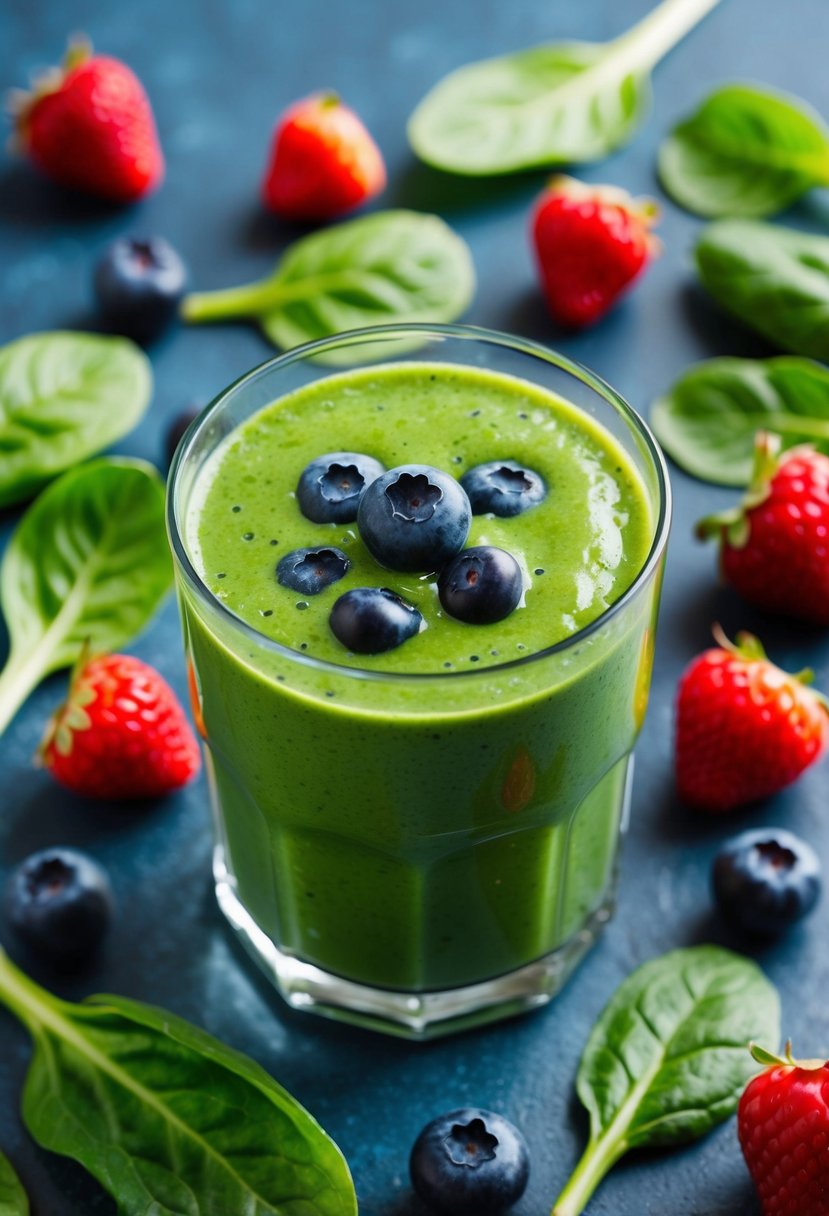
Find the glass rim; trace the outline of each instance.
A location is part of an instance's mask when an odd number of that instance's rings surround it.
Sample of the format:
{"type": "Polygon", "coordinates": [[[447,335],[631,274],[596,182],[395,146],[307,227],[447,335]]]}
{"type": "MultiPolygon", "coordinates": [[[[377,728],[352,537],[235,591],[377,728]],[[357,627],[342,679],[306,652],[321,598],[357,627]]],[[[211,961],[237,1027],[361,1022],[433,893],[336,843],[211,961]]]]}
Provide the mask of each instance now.
{"type": "MultiPolygon", "coordinates": [[[[661,558],[667,542],[671,519],[671,489],[665,458],[651,430],[639,413],[605,380],[580,363],[536,341],[489,328],[463,324],[399,323],[348,330],[298,346],[269,358],[245,372],[218,393],[189,425],[175,452],[167,478],[166,511],[168,539],[178,569],[200,601],[250,642],[302,667],[355,679],[393,683],[443,681],[450,679],[480,679],[504,671],[525,667],[580,645],[624,610],[651,576],[661,558]],[[177,499],[180,473],[197,437],[223,404],[247,385],[281,368],[316,357],[337,347],[417,337],[478,342],[504,348],[541,360],[580,380],[614,407],[643,443],[656,475],[659,508],[649,553],[630,585],[617,600],[581,629],[551,645],[522,656],[481,668],[433,672],[385,671],[332,662],[292,648],[260,632],[220,601],[204,582],[192,562],[185,543],[177,499]]],[[[329,367],[329,374],[345,373],[350,369],[329,367]]]]}

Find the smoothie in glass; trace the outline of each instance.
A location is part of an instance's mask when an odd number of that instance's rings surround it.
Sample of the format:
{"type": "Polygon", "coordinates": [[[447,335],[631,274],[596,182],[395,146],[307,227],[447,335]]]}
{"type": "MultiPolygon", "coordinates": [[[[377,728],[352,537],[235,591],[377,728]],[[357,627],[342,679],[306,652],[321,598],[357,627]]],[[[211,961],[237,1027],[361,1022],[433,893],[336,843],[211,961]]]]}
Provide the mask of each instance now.
{"type": "Polygon", "coordinates": [[[598,397],[591,382],[564,396],[567,371],[534,348],[457,331],[439,334],[424,353],[339,373],[291,354],[254,374],[257,392],[241,401],[237,385],[197,425],[177,462],[170,501],[191,682],[208,752],[216,809],[218,888],[221,906],[291,1002],[416,1035],[433,1034],[541,1002],[554,992],[607,918],[632,748],[646,700],[666,505],[662,469],[645,433],[622,412],[610,427],[572,396],[598,397]],[[516,610],[495,624],[471,625],[446,614],[436,592],[437,571],[403,573],[378,566],[353,523],[314,523],[301,513],[294,493],[302,470],[318,456],[338,450],[366,453],[386,466],[429,465],[458,477],[484,461],[512,461],[540,476],[548,490],[543,500],[514,517],[474,514],[467,545],[494,545],[514,555],[523,573],[523,594],[516,610]],[[353,654],[332,633],[328,618],[336,598],[354,587],[387,587],[421,611],[421,631],[385,654],[353,654]],[[275,565],[288,550],[329,546],[342,550],[351,563],[343,578],[307,596],[278,583],[275,565]],[[293,358],[294,381],[279,372],[293,358]]]}

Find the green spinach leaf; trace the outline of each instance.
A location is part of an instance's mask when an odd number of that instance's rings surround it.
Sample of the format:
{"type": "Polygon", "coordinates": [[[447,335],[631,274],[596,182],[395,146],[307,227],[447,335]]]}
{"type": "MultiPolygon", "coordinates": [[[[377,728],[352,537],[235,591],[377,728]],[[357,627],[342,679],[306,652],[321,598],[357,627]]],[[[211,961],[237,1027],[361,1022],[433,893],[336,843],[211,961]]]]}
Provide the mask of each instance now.
{"type": "Polygon", "coordinates": [[[165,530],[163,482],[153,467],[141,461],[120,458],[94,460],[66,473],[41,493],[24,515],[10,541],[0,567],[0,600],[10,636],[10,654],[0,677],[0,734],[30,691],[46,674],[74,663],[86,642],[95,651],[113,650],[127,642],[143,628],[169,588],[173,574],[165,530]]]}
{"type": "Polygon", "coordinates": [[[119,1216],[207,1216],[357,1216],[356,1200],[348,1168],[338,1148],[305,1109],[255,1063],[194,1026],[162,1010],[114,996],[99,996],[78,1005],[58,1000],[21,973],[0,950],[0,1000],[28,1027],[35,1050],[23,1093],[22,1114],[28,1130],[42,1147],[76,1159],[115,1199],[119,1216]]]}
{"type": "Polygon", "coordinates": [[[829,132],[816,114],[812,114],[801,101],[755,87],[730,84],[712,93],[692,116],[678,125],[659,149],[659,175],[666,192],[683,207],[702,216],[766,216],[782,210],[814,186],[829,185],[829,132]]]}
{"type": "MultiPolygon", "coordinates": [[[[474,272],[468,246],[439,217],[404,210],[380,212],[321,230],[290,245],[272,275],[256,283],[221,291],[192,294],[185,299],[182,311],[186,320],[198,322],[245,316],[258,320],[269,339],[282,350],[347,330],[393,322],[444,322],[456,319],[469,304],[474,290],[474,272]]],[[[372,357],[377,349],[359,345],[340,350],[335,360],[340,363],[358,362],[372,357]]]]}
{"type": "Polygon", "coordinates": [[[701,283],[723,307],[776,344],[794,353],[825,360],[829,358],[829,238],[756,221],[735,219],[715,221],[704,229],[694,253],[701,283]]]}
{"type": "Polygon", "coordinates": [[[649,71],[719,0],[665,0],[627,33],[604,45],[579,42],[547,45],[461,67],[440,81],[419,104],[409,120],[408,133],[412,148],[421,159],[438,168],[458,174],[484,176],[549,165],[597,161],[631,138],[650,104],[649,71]]]}
{"type": "Polygon", "coordinates": [[[766,360],[719,358],[701,362],[688,369],[652,407],[650,421],[657,438],[676,464],[697,478],[718,484],[744,486],[749,483],[753,466],[755,433],[761,429],[781,435],[784,448],[806,441],[829,455],[829,370],[816,362],[786,355],[766,360]]]}
{"type": "Polygon", "coordinates": [[[598,1020],[587,1043],[577,1077],[577,1091],[590,1116],[590,1139],[585,1153],[553,1209],[553,1216],[578,1216],[603,1176],[630,1149],[646,1146],[664,1146],[690,1141],[708,1132],[735,1110],[744,1085],[756,1069],[747,1048],[753,1038],[778,1044],[780,1029],[779,999],[775,990],[752,961],[712,945],[675,950],[640,967],[621,985],[598,1020]]]}
{"type": "Polygon", "coordinates": [[[29,1216],[30,1209],[27,1197],[10,1163],[4,1155],[0,1152],[0,1216],[29,1216]]]}
{"type": "Polygon", "coordinates": [[[134,427],[143,415],[151,397],[152,377],[149,360],[135,344],[124,338],[58,331],[28,335],[0,348],[0,508],[30,497],[53,477],[113,443],[134,427]]]}

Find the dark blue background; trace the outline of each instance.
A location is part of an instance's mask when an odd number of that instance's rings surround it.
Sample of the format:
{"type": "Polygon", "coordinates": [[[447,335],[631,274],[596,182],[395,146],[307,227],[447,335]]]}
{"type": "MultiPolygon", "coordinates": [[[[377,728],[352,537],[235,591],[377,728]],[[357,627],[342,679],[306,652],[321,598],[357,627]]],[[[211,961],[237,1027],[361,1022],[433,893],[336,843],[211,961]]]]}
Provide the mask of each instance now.
{"type": "MultiPolygon", "coordinates": [[[[258,187],[274,117],[288,102],[316,88],[333,87],[362,114],[386,155],[390,184],[380,203],[439,211],[469,240],[480,283],[468,320],[548,341],[598,371],[642,411],[693,360],[716,354],[765,355],[771,350],[720,314],[694,286],[689,253],[701,223],[663,200],[664,254],[622,306],[595,329],[574,338],[555,331],[538,296],[526,235],[529,208],[545,177],[537,174],[500,181],[453,181],[416,164],[405,142],[404,120],[431,83],[461,62],[557,38],[604,40],[645,14],[648,0],[415,0],[345,0],[142,0],[130,5],[97,0],[6,0],[0,9],[0,84],[23,85],[32,69],[57,60],[69,31],[85,29],[101,50],[125,58],[142,77],[153,102],[169,167],[162,190],[135,208],[117,210],[66,196],[8,157],[0,165],[0,340],[38,329],[95,326],[90,307],[90,269],[98,252],[118,233],[162,233],[183,252],[198,288],[235,284],[265,273],[297,231],[264,216],[258,205],[258,187]]],[[[421,1125],[439,1111],[468,1103],[500,1109],[523,1128],[531,1145],[534,1175],[515,1216],[544,1216],[573,1166],[585,1139],[585,1121],[572,1096],[572,1081],[589,1028],[619,981],[642,961],[676,945],[712,940],[735,944],[711,913],[707,871],[713,850],[728,831],[748,823],[780,823],[805,835],[829,856],[825,763],[784,794],[746,816],[704,822],[677,807],[671,784],[672,697],[681,667],[708,642],[710,621],[757,630],[778,660],[795,670],[810,663],[829,686],[829,647],[818,632],[765,619],[717,587],[714,552],[690,540],[691,520],[734,501],[735,493],[702,485],[673,470],[676,513],[661,619],[652,704],[639,748],[632,828],[625,847],[618,916],[562,996],[546,1010],[498,1027],[429,1045],[411,1045],[290,1013],[238,951],[216,910],[209,877],[210,842],[204,781],[154,808],[91,807],[63,793],[31,761],[48,714],[65,691],[65,676],[52,678],[34,695],[0,742],[4,795],[0,818],[0,877],[35,848],[61,843],[85,847],[110,868],[120,911],[104,955],[90,971],[68,983],[42,972],[38,977],[71,998],[106,989],[163,1004],[252,1055],[306,1104],[339,1143],[351,1164],[363,1216],[419,1216],[407,1179],[408,1148],[421,1125]]],[[[578,175],[660,195],[653,173],[656,147],[668,128],[716,83],[752,79],[796,92],[829,115],[826,0],[725,0],[655,72],[655,109],[631,146],[578,175]]],[[[696,1147],[637,1159],[618,1168],[589,1205],[590,1216],[752,1216],[757,1211],[731,1122],[696,1147]]],[[[156,387],[152,410],[118,450],[163,462],[162,432],[180,407],[209,397],[270,351],[253,327],[180,329],[152,350],[156,387]]],[[[33,1147],[16,1113],[30,1045],[22,1028],[0,1012],[0,1146],[18,1167],[38,1216],[105,1216],[115,1207],[79,1168],[33,1147]]],[[[785,1032],[806,1057],[829,1050],[826,935],[829,898],[807,924],[758,957],[782,993],[785,1032]]],[[[133,648],[184,692],[183,665],[173,600],[133,648]]],[[[829,218],[826,195],[813,194],[786,218],[819,231],[829,218]]]]}

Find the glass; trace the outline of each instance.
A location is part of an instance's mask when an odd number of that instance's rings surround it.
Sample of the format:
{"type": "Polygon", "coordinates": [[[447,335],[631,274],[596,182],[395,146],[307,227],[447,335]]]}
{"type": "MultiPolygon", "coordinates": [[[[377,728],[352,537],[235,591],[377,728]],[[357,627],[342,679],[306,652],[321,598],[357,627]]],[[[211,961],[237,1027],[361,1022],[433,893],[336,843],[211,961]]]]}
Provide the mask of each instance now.
{"type": "Polygon", "coordinates": [[[648,700],[656,612],[671,507],[665,461],[644,422],[613,390],[590,372],[541,345],[473,327],[390,326],[336,336],[275,358],[230,385],[193,424],[176,454],[169,482],[168,512],[194,712],[204,740],[216,833],[214,872],[219,905],[244,944],[290,1005],[414,1038],[427,1038],[542,1005],[557,992],[611,915],[619,840],[628,816],[634,744],[648,700]],[[323,661],[270,640],[229,611],[200,579],[188,534],[199,511],[199,476],[219,445],[252,415],[287,393],[331,374],[330,362],[348,362],[355,344],[378,366],[400,360],[486,369],[538,385],[586,412],[617,439],[642,480],[655,522],[649,555],[631,586],[603,615],[562,643],[491,667],[427,674],[382,673],[323,661]]]}

